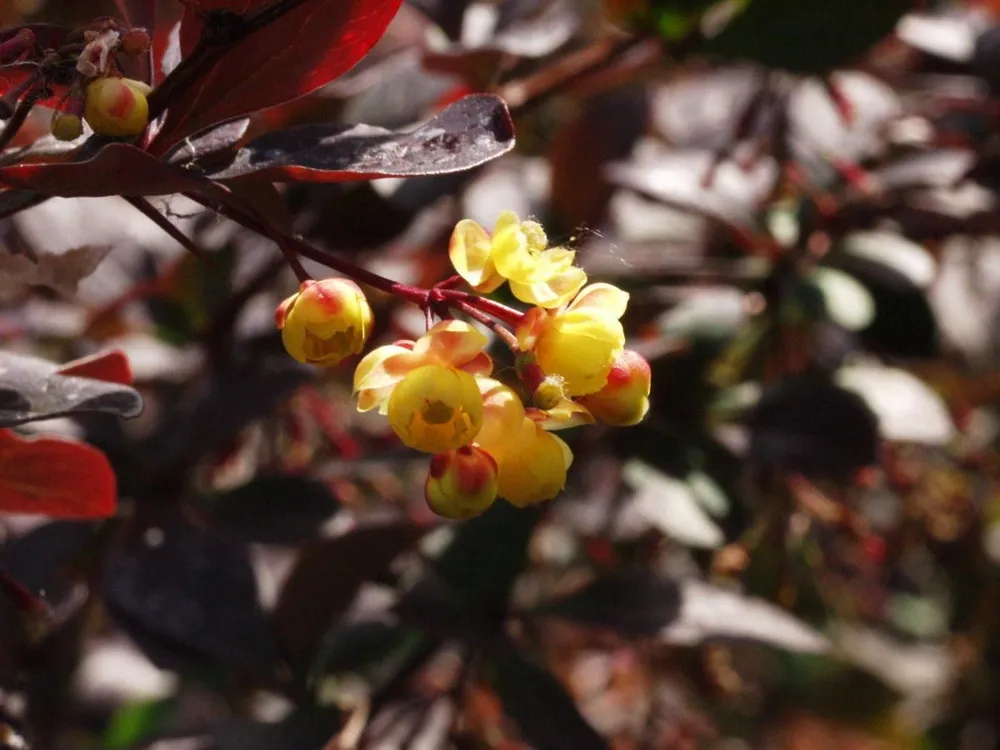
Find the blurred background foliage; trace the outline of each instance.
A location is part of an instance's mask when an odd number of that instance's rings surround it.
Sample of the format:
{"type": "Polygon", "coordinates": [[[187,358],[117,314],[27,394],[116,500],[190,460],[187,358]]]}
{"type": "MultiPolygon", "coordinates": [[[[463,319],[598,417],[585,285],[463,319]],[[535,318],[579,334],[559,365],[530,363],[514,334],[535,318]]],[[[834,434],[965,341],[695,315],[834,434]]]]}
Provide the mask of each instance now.
{"type": "MultiPolygon", "coordinates": [[[[565,494],[545,507],[519,511],[501,503],[474,521],[441,524],[421,500],[425,461],[401,449],[383,422],[355,412],[350,396],[351,362],[328,372],[299,367],[282,352],[272,310],[296,285],[269,243],[174,196],[159,203],[211,258],[196,259],[118,199],[54,199],[0,222],[0,335],[5,349],[64,361],[112,346],[128,353],[146,411],[132,422],[101,415],[39,423],[34,429],[79,436],[107,452],[118,476],[121,512],[103,525],[3,517],[0,569],[51,604],[45,617],[29,617],[0,596],[0,742],[8,747],[191,750],[709,748],[983,750],[1000,746],[1000,238],[1000,98],[1000,3],[890,0],[408,0],[382,42],[353,72],[312,96],[258,115],[247,137],[280,124],[334,121],[405,127],[471,90],[501,93],[517,122],[518,151],[469,174],[345,185],[282,186],[283,206],[260,194],[272,220],[401,282],[431,284],[449,275],[446,239],[460,217],[490,225],[505,208],[543,221],[554,241],[571,243],[589,274],[630,291],[629,343],[653,362],[652,412],[640,428],[569,433],[576,459],[565,494]]],[[[5,0],[0,20],[81,23],[116,12],[112,0],[5,0]]],[[[379,342],[420,335],[419,311],[373,293],[379,342]]],[[[36,113],[21,140],[44,134],[48,116],[36,113]]],[[[162,1],[163,40],[181,6],[162,1]]]]}

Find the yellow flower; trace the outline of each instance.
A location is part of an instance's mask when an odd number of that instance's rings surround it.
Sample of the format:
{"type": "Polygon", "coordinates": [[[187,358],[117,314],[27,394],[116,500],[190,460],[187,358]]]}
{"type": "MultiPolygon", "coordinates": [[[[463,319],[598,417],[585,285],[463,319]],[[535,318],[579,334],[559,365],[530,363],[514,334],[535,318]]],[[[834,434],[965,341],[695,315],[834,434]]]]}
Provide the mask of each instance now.
{"type": "Polygon", "coordinates": [[[456,449],[471,442],[480,431],[483,421],[483,401],[475,377],[456,368],[437,364],[428,364],[410,371],[392,390],[388,403],[388,417],[390,425],[403,443],[413,449],[436,454],[456,449]]]}
{"type": "Polygon", "coordinates": [[[477,379],[481,390],[484,414],[482,427],[476,438],[476,444],[488,452],[499,462],[503,460],[508,450],[512,445],[512,438],[521,428],[525,415],[525,409],[518,395],[509,387],[494,379],[481,377],[477,379]]]}
{"type": "Polygon", "coordinates": [[[525,303],[548,309],[556,308],[565,304],[583,288],[587,281],[586,273],[580,268],[571,265],[575,253],[564,248],[554,248],[544,252],[560,255],[569,254],[571,263],[542,280],[530,283],[520,283],[511,279],[510,285],[511,291],[515,297],[525,303]]]}
{"type": "Polygon", "coordinates": [[[84,117],[96,134],[111,136],[128,136],[137,135],[145,129],[148,123],[148,105],[146,97],[151,91],[150,87],[141,81],[126,78],[109,77],[96,79],[87,86],[85,96],[84,117]]]}
{"type": "Polygon", "coordinates": [[[413,370],[424,365],[435,364],[453,368],[474,375],[488,376],[492,371],[492,361],[483,349],[489,341],[483,333],[464,321],[448,320],[437,324],[415,342],[403,341],[377,348],[364,357],[357,367],[354,376],[354,392],[358,398],[358,410],[363,412],[376,408],[385,414],[392,389],[413,370]]]}
{"type": "Polygon", "coordinates": [[[517,329],[518,344],[522,350],[534,353],[537,363],[547,375],[558,375],[563,378],[565,391],[568,396],[578,396],[593,393],[604,387],[613,363],[624,348],[625,336],[619,319],[624,313],[629,294],[612,285],[599,283],[584,288],[566,308],[554,313],[535,307],[527,314],[517,329]]]}
{"type": "Polygon", "coordinates": [[[512,293],[523,302],[546,308],[554,308],[563,305],[585,285],[587,278],[583,270],[573,266],[575,252],[563,247],[547,248],[548,239],[541,225],[533,221],[520,221],[516,214],[507,210],[498,218],[492,238],[483,227],[471,220],[460,221],[453,232],[449,246],[449,255],[456,272],[477,291],[487,293],[495,291],[506,279],[510,280],[512,293]]]}
{"type": "Polygon", "coordinates": [[[301,284],[299,292],[283,301],[276,310],[276,325],[281,332],[282,342],[289,354],[299,362],[333,367],[345,358],[362,350],[372,329],[372,311],[361,289],[352,281],[342,278],[329,278],[320,281],[308,280],[301,284]]]}
{"type": "Polygon", "coordinates": [[[505,279],[497,271],[492,259],[492,250],[490,236],[483,227],[474,221],[466,219],[458,222],[451,236],[449,247],[449,256],[456,271],[468,284],[481,293],[490,293],[500,287],[505,279]]]}
{"type": "Polygon", "coordinates": [[[499,465],[499,495],[513,505],[524,507],[552,499],[564,488],[568,469],[572,462],[572,452],[563,440],[546,431],[531,418],[526,416],[517,432],[508,437],[509,447],[499,465]]]}
{"type": "Polygon", "coordinates": [[[436,455],[432,458],[425,486],[425,498],[432,511],[443,517],[457,520],[469,518],[481,514],[496,500],[498,491],[498,466],[496,460],[487,452],[473,445],[467,445],[452,451],[436,455]]]}
{"type": "Polygon", "coordinates": [[[629,426],[637,424],[644,418],[649,408],[649,396],[651,388],[651,372],[649,364],[641,355],[631,350],[625,350],[615,361],[609,373],[606,385],[599,391],[582,398],[581,403],[601,421],[616,426],[629,426]]]}

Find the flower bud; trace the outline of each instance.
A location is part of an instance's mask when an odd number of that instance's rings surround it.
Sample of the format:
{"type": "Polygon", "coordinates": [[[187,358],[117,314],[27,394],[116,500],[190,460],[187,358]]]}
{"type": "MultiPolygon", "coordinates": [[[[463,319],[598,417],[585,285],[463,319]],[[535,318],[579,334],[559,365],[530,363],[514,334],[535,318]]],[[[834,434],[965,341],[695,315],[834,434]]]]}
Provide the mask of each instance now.
{"type": "Polygon", "coordinates": [[[82,120],[78,115],[66,113],[59,113],[54,116],[51,125],[51,130],[52,134],[57,140],[64,141],[72,141],[82,136],[83,128],[82,120]]]}
{"type": "Polygon", "coordinates": [[[524,507],[553,499],[565,486],[568,469],[572,461],[572,454],[568,446],[561,439],[545,430],[528,417],[524,417],[519,429],[508,436],[509,449],[500,461],[499,486],[499,495],[512,504],[520,507],[524,507]]]}
{"type": "Polygon", "coordinates": [[[131,136],[140,134],[148,124],[148,106],[146,95],[152,90],[143,82],[131,79],[113,78],[98,78],[87,86],[84,114],[85,118],[96,134],[111,136],[131,136]]]}
{"type": "Polygon", "coordinates": [[[301,284],[299,292],[283,301],[276,310],[276,326],[281,332],[282,341],[289,354],[299,362],[324,366],[334,366],[350,355],[360,353],[372,329],[372,311],[361,289],[352,281],[342,278],[329,278],[320,281],[308,280],[301,284]]]}
{"type": "Polygon", "coordinates": [[[630,426],[639,423],[645,416],[649,407],[649,397],[651,386],[651,370],[647,361],[635,351],[625,350],[615,361],[609,372],[606,385],[598,392],[581,398],[580,403],[588,409],[595,417],[608,424],[616,426],[630,426]]]}
{"type": "Polygon", "coordinates": [[[432,458],[425,486],[425,498],[432,511],[443,517],[456,520],[466,519],[481,514],[496,500],[498,491],[498,464],[488,452],[474,445],[467,445],[454,450],[436,455],[432,458]]]}
{"type": "Polygon", "coordinates": [[[121,50],[126,54],[131,55],[139,55],[144,53],[150,49],[151,41],[149,36],[145,29],[139,28],[133,28],[122,35],[120,39],[121,50]]]}

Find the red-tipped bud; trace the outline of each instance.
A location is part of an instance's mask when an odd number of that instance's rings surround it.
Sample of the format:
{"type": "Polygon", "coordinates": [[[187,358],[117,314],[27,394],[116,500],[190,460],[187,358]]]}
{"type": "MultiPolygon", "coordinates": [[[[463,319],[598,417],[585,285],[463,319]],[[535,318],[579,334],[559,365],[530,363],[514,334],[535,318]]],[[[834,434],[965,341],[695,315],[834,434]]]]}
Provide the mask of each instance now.
{"type": "Polygon", "coordinates": [[[145,96],[150,92],[150,87],[143,82],[131,79],[110,77],[98,79],[87,85],[84,114],[85,118],[96,134],[111,136],[129,136],[141,134],[148,123],[148,104],[145,96]]]}
{"type": "Polygon", "coordinates": [[[126,54],[135,56],[142,54],[149,50],[151,46],[151,41],[149,36],[145,29],[139,28],[133,28],[122,35],[120,39],[121,50],[126,54]]]}
{"type": "Polygon", "coordinates": [[[436,455],[432,458],[425,486],[425,498],[430,509],[438,515],[453,520],[462,520],[481,514],[493,504],[498,495],[498,464],[489,453],[475,445],[466,445],[457,449],[436,455]]]}
{"type": "Polygon", "coordinates": [[[343,278],[328,278],[319,281],[307,280],[301,284],[299,292],[284,300],[276,310],[276,326],[281,331],[282,341],[289,354],[299,362],[325,366],[335,366],[347,357],[361,351],[370,335],[373,322],[371,309],[362,291],[353,281],[343,278]]]}
{"type": "Polygon", "coordinates": [[[630,426],[639,423],[648,412],[651,383],[651,370],[649,364],[641,355],[631,350],[625,350],[614,362],[608,376],[607,384],[599,391],[579,399],[580,403],[588,409],[595,417],[608,424],[616,426],[630,426]]]}

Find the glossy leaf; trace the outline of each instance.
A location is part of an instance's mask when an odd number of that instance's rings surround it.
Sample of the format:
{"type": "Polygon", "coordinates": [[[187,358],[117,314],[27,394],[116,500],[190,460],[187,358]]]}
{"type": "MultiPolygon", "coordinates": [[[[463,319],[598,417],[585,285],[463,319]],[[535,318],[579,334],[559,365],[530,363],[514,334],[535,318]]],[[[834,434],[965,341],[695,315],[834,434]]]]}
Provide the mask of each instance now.
{"type": "Polygon", "coordinates": [[[406,177],[447,174],[471,169],[503,155],[514,147],[514,130],[507,107],[500,98],[489,95],[473,95],[464,98],[446,108],[422,126],[408,132],[398,132],[362,125],[350,127],[327,125],[311,125],[264,135],[251,142],[237,152],[231,164],[209,175],[214,179],[225,180],[245,178],[274,181],[332,182],[370,179],[380,177],[406,177]]]}
{"type": "MultiPolygon", "coordinates": [[[[68,197],[93,197],[113,195],[134,196],[161,195],[211,189],[207,182],[179,168],[162,162],[132,145],[121,143],[109,143],[102,147],[93,155],[81,160],[46,164],[23,164],[0,167],[0,182],[22,190],[32,190],[49,196],[68,197]]],[[[122,211],[131,210],[123,204],[122,211]]]]}
{"type": "Polygon", "coordinates": [[[127,418],[138,416],[142,408],[142,399],[136,390],[126,386],[78,376],[61,374],[57,365],[40,359],[0,351],[0,427],[14,426],[28,422],[81,412],[104,412],[127,418]]]}
{"type": "Polygon", "coordinates": [[[103,582],[105,602],[111,614],[158,666],[175,669],[211,662],[266,673],[274,662],[275,650],[267,621],[258,601],[255,577],[244,546],[211,532],[199,529],[176,516],[133,535],[109,561],[103,582]]]}
{"type": "Polygon", "coordinates": [[[109,517],[115,513],[117,496],[115,476],[106,456],[94,447],[73,441],[54,438],[24,438],[8,430],[0,430],[0,512],[33,514],[72,519],[109,517]]]}
{"type": "MultiPolygon", "coordinates": [[[[151,146],[152,153],[161,154],[184,138],[212,124],[231,119],[303,96],[330,82],[354,66],[381,37],[400,6],[402,0],[306,0],[265,27],[232,45],[210,70],[172,102],[163,126],[151,146]]],[[[205,30],[198,12],[225,11],[246,15],[270,5],[268,0],[200,0],[186,8],[180,36],[182,55],[190,56],[205,30]]]]}

